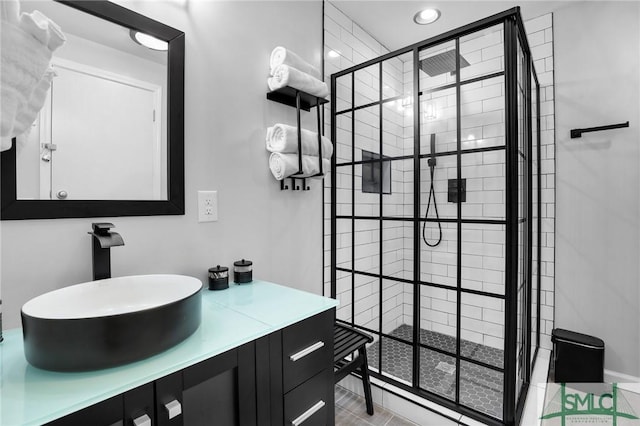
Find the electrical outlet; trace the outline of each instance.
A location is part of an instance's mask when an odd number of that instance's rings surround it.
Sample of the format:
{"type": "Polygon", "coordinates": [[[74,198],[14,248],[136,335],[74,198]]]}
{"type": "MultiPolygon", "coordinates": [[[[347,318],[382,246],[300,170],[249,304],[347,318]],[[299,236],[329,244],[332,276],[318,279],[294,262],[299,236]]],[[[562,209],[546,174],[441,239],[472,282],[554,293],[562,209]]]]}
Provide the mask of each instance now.
{"type": "Polygon", "coordinates": [[[217,191],[198,191],[198,222],[209,222],[218,220],[218,206],[217,191]]]}

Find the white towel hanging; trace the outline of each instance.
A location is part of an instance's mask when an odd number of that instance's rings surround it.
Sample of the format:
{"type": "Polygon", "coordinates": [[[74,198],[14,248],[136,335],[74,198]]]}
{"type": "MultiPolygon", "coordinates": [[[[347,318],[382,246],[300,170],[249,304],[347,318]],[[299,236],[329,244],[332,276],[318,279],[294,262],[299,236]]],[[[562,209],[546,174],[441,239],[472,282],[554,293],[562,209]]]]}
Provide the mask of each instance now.
{"type": "Polygon", "coordinates": [[[270,90],[276,90],[286,86],[289,86],[318,97],[325,98],[329,93],[327,84],[301,71],[287,65],[279,65],[274,69],[273,76],[267,80],[270,90]]]}
{"type": "MultiPolygon", "coordinates": [[[[298,133],[296,127],[278,123],[273,126],[268,128],[266,138],[266,149],[271,152],[294,153],[298,153],[298,133]]],[[[301,136],[302,154],[314,156],[318,156],[319,152],[318,147],[318,133],[305,129],[301,129],[301,136]]],[[[333,146],[331,142],[328,138],[321,136],[322,152],[322,157],[330,159],[333,153],[333,146]]]]}
{"type": "Polygon", "coordinates": [[[277,66],[282,65],[286,65],[291,66],[317,79],[321,79],[321,75],[318,69],[302,59],[299,55],[284,47],[280,46],[274,48],[270,57],[270,67],[272,76],[277,66]]]}
{"type": "Polygon", "coordinates": [[[51,75],[49,71],[52,52],[62,45],[66,40],[59,27],[40,12],[24,13],[16,20],[15,15],[17,11],[15,2],[9,1],[0,8],[2,23],[0,30],[0,55],[0,116],[0,137],[15,137],[25,132],[34,121],[45,100],[50,85],[51,75]]]}
{"type": "MultiPolygon", "coordinates": [[[[271,153],[269,160],[269,167],[274,177],[278,180],[282,180],[293,175],[299,171],[298,156],[297,154],[271,153]]],[[[302,158],[302,168],[303,174],[294,176],[297,178],[305,178],[314,176],[320,172],[320,167],[318,157],[303,155],[302,158]]],[[[322,159],[323,174],[329,173],[331,165],[329,159],[322,159]]]]}

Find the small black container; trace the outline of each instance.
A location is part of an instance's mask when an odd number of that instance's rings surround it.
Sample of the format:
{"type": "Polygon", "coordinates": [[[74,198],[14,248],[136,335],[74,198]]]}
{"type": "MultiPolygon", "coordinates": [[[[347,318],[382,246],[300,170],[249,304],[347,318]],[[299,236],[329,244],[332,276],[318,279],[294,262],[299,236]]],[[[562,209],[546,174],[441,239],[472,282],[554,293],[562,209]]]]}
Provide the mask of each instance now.
{"type": "Polygon", "coordinates": [[[248,260],[242,259],[243,260],[234,262],[234,282],[239,284],[242,283],[247,283],[252,281],[252,262],[248,260]]]}
{"type": "Polygon", "coordinates": [[[208,274],[209,290],[221,290],[229,288],[228,281],[228,268],[223,266],[217,265],[216,267],[208,269],[208,274]]]}
{"type": "Polygon", "coordinates": [[[605,345],[603,340],[596,337],[562,329],[556,328],[552,332],[554,377],[556,383],[566,383],[593,382],[602,383],[604,378],[604,355],[605,345]]]}

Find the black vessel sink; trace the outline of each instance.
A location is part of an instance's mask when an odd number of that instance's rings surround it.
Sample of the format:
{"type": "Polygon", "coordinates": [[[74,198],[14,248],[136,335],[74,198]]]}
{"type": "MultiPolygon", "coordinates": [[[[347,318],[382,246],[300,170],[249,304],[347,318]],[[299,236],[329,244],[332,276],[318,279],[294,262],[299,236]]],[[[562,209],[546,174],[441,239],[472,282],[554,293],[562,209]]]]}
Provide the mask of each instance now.
{"type": "Polygon", "coordinates": [[[184,340],[198,328],[201,321],[201,281],[195,278],[177,275],[139,275],[100,280],[70,286],[41,295],[24,304],[21,310],[25,356],[30,364],[43,369],[59,371],[82,371],[100,369],[119,365],[145,358],[165,350],[184,340]]]}

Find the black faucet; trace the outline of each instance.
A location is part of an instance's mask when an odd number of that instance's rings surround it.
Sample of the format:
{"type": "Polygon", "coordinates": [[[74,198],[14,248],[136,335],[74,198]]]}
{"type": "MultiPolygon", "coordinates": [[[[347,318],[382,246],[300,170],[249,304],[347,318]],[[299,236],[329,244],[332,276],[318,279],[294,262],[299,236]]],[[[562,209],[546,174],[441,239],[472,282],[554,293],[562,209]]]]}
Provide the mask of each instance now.
{"type": "Polygon", "coordinates": [[[119,246],[124,245],[124,241],[118,233],[108,231],[115,226],[111,223],[92,223],[93,232],[89,232],[93,237],[92,252],[93,274],[93,280],[107,279],[111,277],[110,252],[110,247],[119,246]]]}

